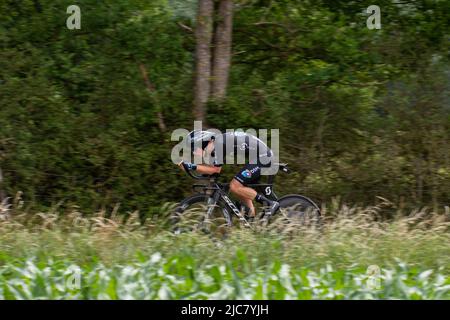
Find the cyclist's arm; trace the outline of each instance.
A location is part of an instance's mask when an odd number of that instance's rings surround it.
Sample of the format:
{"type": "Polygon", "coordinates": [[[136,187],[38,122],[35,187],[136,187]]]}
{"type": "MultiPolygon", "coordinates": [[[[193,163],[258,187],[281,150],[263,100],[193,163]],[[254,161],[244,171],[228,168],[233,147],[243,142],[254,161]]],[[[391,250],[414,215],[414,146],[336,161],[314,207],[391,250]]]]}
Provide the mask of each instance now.
{"type": "Polygon", "coordinates": [[[197,172],[198,172],[202,174],[206,174],[210,175],[214,174],[218,173],[217,174],[221,172],[221,167],[205,165],[197,165],[196,173],[197,172]]]}
{"type": "MultiPolygon", "coordinates": [[[[213,174],[219,173],[221,172],[221,168],[220,166],[208,165],[197,165],[195,171],[202,174],[212,175],[213,174]]],[[[184,162],[180,162],[179,166],[184,170],[183,163],[184,162]]]]}

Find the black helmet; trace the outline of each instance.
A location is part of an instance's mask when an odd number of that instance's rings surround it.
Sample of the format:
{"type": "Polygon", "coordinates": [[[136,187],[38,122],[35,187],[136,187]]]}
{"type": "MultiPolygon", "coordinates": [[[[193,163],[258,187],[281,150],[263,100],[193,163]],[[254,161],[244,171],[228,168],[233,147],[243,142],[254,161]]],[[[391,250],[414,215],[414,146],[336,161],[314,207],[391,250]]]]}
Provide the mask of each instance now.
{"type": "Polygon", "coordinates": [[[201,145],[202,150],[204,150],[210,141],[215,139],[215,135],[213,132],[207,131],[198,130],[194,130],[189,133],[187,137],[187,146],[191,148],[191,152],[195,152],[194,151],[195,146],[200,147],[201,145]]]}

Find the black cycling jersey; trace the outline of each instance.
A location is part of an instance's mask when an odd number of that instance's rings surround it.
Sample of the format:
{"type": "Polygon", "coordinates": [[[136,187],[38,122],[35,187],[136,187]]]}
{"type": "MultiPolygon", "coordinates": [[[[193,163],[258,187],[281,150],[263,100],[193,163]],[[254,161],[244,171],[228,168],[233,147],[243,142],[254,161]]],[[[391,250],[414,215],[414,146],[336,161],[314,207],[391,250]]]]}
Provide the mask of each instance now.
{"type": "Polygon", "coordinates": [[[264,142],[253,135],[237,131],[239,132],[228,132],[216,137],[214,143],[214,150],[211,155],[210,165],[220,166],[224,164],[256,164],[260,166],[270,166],[270,163],[273,157],[273,152],[264,142]]]}

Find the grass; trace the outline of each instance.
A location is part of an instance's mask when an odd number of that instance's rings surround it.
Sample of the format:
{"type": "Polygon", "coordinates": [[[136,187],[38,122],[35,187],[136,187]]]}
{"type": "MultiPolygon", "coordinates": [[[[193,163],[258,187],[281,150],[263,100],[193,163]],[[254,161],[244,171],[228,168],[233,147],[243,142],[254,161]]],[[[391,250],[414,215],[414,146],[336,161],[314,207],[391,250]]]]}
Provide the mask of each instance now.
{"type": "Polygon", "coordinates": [[[350,207],[337,203],[323,208],[325,222],[322,231],[284,225],[282,218],[268,229],[255,231],[235,228],[226,240],[214,239],[201,233],[175,235],[167,230],[167,213],[171,211],[169,206],[161,207],[161,213],[141,223],[137,212],[130,213],[125,221],[117,212],[86,215],[74,208],[65,213],[55,208],[50,212],[29,214],[18,205],[12,208],[2,207],[0,215],[0,298],[5,299],[414,299],[450,299],[450,212],[448,206],[443,213],[435,213],[426,208],[418,209],[406,215],[398,211],[392,220],[381,219],[386,210],[393,210],[393,205],[385,202],[377,206],[367,207],[350,207]]]}

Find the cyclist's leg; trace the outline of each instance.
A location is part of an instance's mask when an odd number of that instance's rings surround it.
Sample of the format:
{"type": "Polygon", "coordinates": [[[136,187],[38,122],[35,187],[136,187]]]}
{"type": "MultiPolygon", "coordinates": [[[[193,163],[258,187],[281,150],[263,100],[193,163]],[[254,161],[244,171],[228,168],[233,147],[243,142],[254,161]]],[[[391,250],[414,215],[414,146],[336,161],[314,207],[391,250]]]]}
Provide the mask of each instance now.
{"type": "Polygon", "coordinates": [[[246,206],[245,207],[243,213],[246,218],[249,217],[255,217],[256,213],[253,201],[247,198],[247,199],[240,198],[241,203],[246,206]]]}
{"type": "Polygon", "coordinates": [[[242,203],[250,209],[249,214],[251,217],[255,216],[255,209],[252,200],[257,197],[257,192],[253,189],[247,186],[249,184],[256,183],[259,181],[261,168],[255,164],[247,164],[238,172],[230,184],[230,191],[240,199],[242,203]]]}
{"type": "MultiPolygon", "coordinates": [[[[269,207],[269,214],[273,214],[279,209],[280,205],[278,201],[274,201],[269,199],[263,194],[258,194],[255,199],[258,202],[262,204],[267,204],[269,207]]],[[[271,161],[257,161],[259,167],[260,165],[260,168],[266,168],[271,166],[271,161]]]]}

